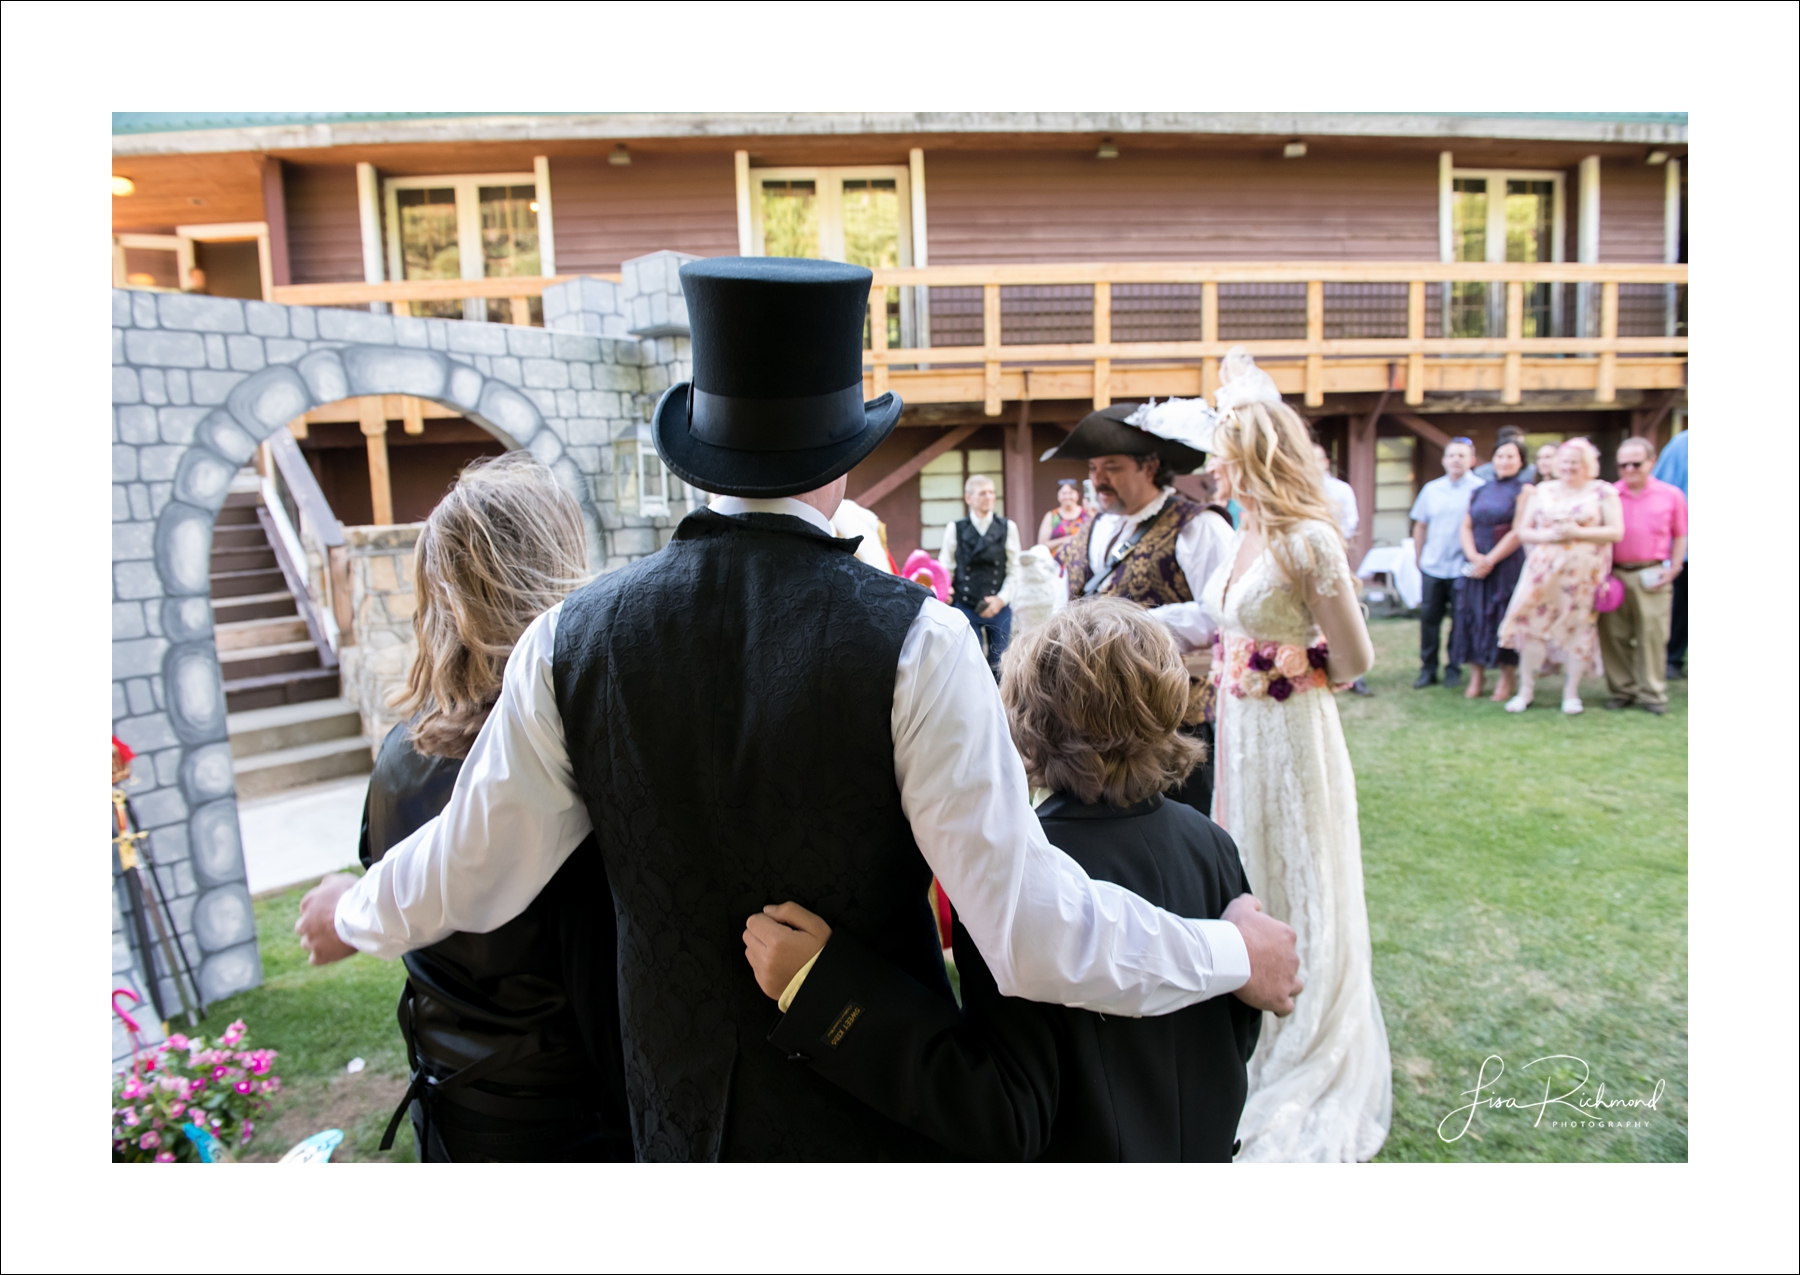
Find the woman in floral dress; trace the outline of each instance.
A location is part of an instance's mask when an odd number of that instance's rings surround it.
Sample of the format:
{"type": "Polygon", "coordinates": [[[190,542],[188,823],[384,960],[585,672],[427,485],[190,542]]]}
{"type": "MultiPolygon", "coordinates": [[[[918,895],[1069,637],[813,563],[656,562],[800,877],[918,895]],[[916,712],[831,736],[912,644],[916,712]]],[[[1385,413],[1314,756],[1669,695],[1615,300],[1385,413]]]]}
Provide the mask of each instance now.
{"type": "Polygon", "coordinates": [[[1579,438],[1566,441],[1557,451],[1558,480],[1538,483],[1518,529],[1529,555],[1499,631],[1499,644],[1520,652],[1521,676],[1519,692],[1505,704],[1507,712],[1523,712],[1532,702],[1537,674],[1547,660],[1562,664],[1566,675],[1561,708],[1570,715],[1583,711],[1578,687],[1584,672],[1599,670],[1595,596],[1610,571],[1611,545],[1622,537],[1622,512],[1616,490],[1599,479],[1599,453],[1587,439],[1579,438]]]}

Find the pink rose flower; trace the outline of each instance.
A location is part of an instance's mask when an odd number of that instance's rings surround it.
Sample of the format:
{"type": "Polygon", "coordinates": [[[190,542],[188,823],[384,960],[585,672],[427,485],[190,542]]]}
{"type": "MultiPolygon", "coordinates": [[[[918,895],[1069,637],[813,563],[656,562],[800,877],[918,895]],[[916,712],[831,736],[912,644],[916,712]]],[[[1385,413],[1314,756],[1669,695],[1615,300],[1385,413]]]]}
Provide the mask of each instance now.
{"type": "Polygon", "coordinates": [[[1299,646],[1283,644],[1279,646],[1275,655],[1275,669],[1283,676],[1291,680],[1299,679],[1309,671],[1310,666],[1305,649],[1299,646]]]}

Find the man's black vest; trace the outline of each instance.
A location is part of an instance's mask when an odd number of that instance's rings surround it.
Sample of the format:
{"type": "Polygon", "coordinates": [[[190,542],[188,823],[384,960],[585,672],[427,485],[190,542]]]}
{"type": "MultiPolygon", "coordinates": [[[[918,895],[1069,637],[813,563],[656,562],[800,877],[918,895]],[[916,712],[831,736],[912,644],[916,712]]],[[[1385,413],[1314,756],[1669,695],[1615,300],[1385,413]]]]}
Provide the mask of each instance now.
{"type": "Polygon", "coordinates": [[[1008,521],[995,513],[985,535],[977,533],[971,518],[966,516],[956,521],[956,574],[953,600],[957,605],[979,611],[984,599],[999,593],[1006,575],[1006,548],[1008,521]]]}
{"type": "Polygon", "coordinates": [[[576,784],[590,811],[618,911],[620,1007],[634,1137],[639,1159],[942,1159],[934,1145],[876,1114],[777,1051],[766,1041],[780,1014],[754,980],[741,943],[746,918],[768,904],[794,900],[886,954],[913,977],[950,996],[927,894],[931,874],[914,843],[895,779],[890,713],[902,640],[927,597],[924,589],[855,560],[855,540],[832,539],[796,517],[757,513],[733,519],[702,509],[684,518],[667,548],[590,584],[566,600],[555,631],[554,684],[576,784]]]}

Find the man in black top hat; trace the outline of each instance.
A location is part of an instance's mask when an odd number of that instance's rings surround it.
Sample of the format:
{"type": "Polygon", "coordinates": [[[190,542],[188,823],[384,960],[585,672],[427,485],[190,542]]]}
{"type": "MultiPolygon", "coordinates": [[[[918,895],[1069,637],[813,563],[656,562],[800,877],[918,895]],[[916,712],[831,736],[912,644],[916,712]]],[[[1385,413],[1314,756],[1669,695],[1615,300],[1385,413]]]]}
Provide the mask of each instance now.
{"type": "MultiPolygon", "coordinates": [[[[889,434],[902,408],[892,394],[863,402],[861,329],[873,275],[859,267],[803,260],[714,259],[681,268],[693,335],[693,379],[664,394],[652,426],[658,451],[673,473],[718,498],[683,520],[667,548],[589,584],[532,624],[513,649],[503,689],[444,813],[387,853],[360,881],[309,894],[298,927],[315,963],[361,950],[390,958],[456,930],[484,932],[517,915],[591,830],[603,856],[617,917],[619,1002],[633,1137],[639,1159],[915,1159],[941,1156],[929,1141],[868,1109],[812,1072],[807,1050],[784,1057],[763,1043],[778,1018],[743,962],[745,915],[787,899],[815,909],[940,996],[950,997],[926,887],[936,873],[1004,993],[1128,1014],[1163,1014],[1229,991],[1262,1008],[1289,1011],[1298,980],[1292,932],[1243,896],[1217,921],[1183,920],[1086,871],[1043,838],[991,676],[965,620],[914,584],[861,564],[829,527],[851,469],[889,434]]],[[[861,1011],[846,1004],[814,1049],[829,1050],[855,1029],[861,1011]]]]}

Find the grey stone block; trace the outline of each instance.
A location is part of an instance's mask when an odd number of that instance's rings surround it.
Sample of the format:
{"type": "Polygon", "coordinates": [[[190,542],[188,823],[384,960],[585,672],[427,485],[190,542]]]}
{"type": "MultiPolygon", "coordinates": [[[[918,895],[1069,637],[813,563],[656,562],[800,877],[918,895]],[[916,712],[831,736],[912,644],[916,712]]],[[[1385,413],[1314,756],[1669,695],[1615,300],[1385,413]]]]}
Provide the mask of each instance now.
{"type": "Polygon", "coordinates": [[[199,333],[133,329],[125,332],[125,348],[128,359],[135,364],[192,368],[205,368],[207,364],[204,338],[199,333]]]}
{"type": "Polygon", "coordinates": [[[442,351],[448,349],[448,324],[441,321],[428,321],[427,334],[430,348],[442,351]]]}
{"type": "Polygon", "coordinates": [[[295,367],[308,389],[315,404],[324,404],[338,401],[349,396],[348,377],[339,353],[334,350],[321,350],[305,356],[298,361],[295,367]]]}
{"type": "Polygon", "coordinates": [[[114,590],[115,596],[120,599],[146,599],[160,597],[163,591],[161,579],[152,562],[134,562],[113,563],[114,590]]]}
{"type": "Polygon", "coordinates": [[[234,782],[230,744],[221,742],[189,750],[182,763],[180,778],[181,788],[191,804],[196,806],[234,794],[234,782]]]}
{"type": "Polygon", "coordinates": [[[233,389],[244,380],[245,374],[227,371],[197,370],[189,373],[193,403],[212,405],[225,403],[233,389]]]}
{"type": "Polygon", "coordinates": [[[160,618],[160,605],[152,606],[146,605],[144,612],[144,618],[147,631],[150,636],[161,638],[166,637],[160,618]]]}
{"type": "Polygon", "coordinates": [[[571,445],[591,446],[602,445],[610,441],[608,428],[603,420],[576,417],[568,421],[568,440],[571,445]]]}
{"type": "Polygon", "coordinates": [[[116,407],[114,411],[119,441],[131,444],[154,443],[157,439],[156,409],[150,406],[140,404],[116,407]]]}
{"type": "MultiPolygon", "coordinates": [[[[146,715],[158,710],[149,678],[135,678],[121,684],[126,690],[131,713],[137,715],[146,715]]],[[[167,743],[157,743],[156,747],[167,746],[167,743]]],[[[168,743],[175,742],[171,733],[168,743]]]]}
{"type": "Polygon", "coordinates": [[[232,463],[236,467],[243,467],[255,453],[258,442],[242,429],[232,415],[226,410],[214,409],[202,419],[196,430],[196,441],[232,463]]]}
{"type": "Polygon", "coordinates": [[[154,524],[147,522],[122,522],[113,525],[113,562],[153,558],[154,524]]]}
{"type": "Polygon", "coordinates": [[[589,363],[576,361],[569,364],[570,384],[576,390],[588,390],[592,388],[592,369],[589,363]]]}
{"type": "Polygon", "coordinates": [[[165,373],[162,369],[150,368],[138,369],[140,391],[144,402],[153,405],[160,406],[169,402],[165,382],[165,373]]]}
{"type": "Polygon", "coordinates": [[[128,486],[124,484],[114,484],[112,488],[113,498],[112,515],[115,522],[128,520],[132,517],[128,486]]]}
{"type": "Polygon", "coordinates": [[[503,325],[506,333],[507,353],[523,358],[547,358],[552,356],[554,347],[551,335],[545,330],[516,325],[503,325]]]}
{"type": "Polygon", "coordinates": [[[207,367],[217,370],[224,370],[229,366],[227,350],[224,337],[217,334],[208,334],[204,338],[207,355],[207,367]]]}
{"type": "Polygon", "coordinates": [[[523,384],[535,388],[564,389],[569,387],[568,367],[560,361],[548,358],[525,358],[522,363],[523,384]]]}
{"type": "MultiPolygon", "coordinates": [[[[181,825],[167,825],[153,833],[150,840],[151,853],[158,865],[167,865],[191,859],[188,828],[181,825]]],[[[191,884],[180,893],[194,893],[194,888],[191,884]]]]}
{"type": "Polygon", "coordinates": [[[153,756],[155,761],[157,781],[160,786],[170,788],[178,787],[180,768],[184,753],[180,746],[157,751],[153,756]]]}
{"type": "Polygon", "coordinates": [[[159,326],[157,314],[156,294],[139,291],[135,291],[131,294],[132,300],[132,321],[136,327],[153,329],[159,326]]]}
{"type": "Polygon", "coordinates": [[[318,335],[316,317],[317,312],[307,307],[287,307],[291,336],[297,339],[310,340],[316,339],[318,335]]]}
{"type": "Polygon", "coordinates": [[[290,364],[296,362],[306,354],[308,347],[306,342],[289,338],[270,338],[264,341],[265,357],[270,364],[290,364]]]}
{"type": "Polygon", "coordinates": [[[145,481],[163,481],[172,479],[176,468],[187,448],[179,445],[147,445],[138,450],[138,474],[145,481]]]}
{"type": "Polygon", "coordinates": [[[494,356],[491,360],[489,375],[512,386],[522,386],[523,378],[520,360],[509,356],[494,356]]]}
{"type": "Polygon", "coordinates": [[[319,336],[324,339],[390,345],[396,341],[392,316],[371,314],[366,312],[327,308],[319,310],[316,314],[319,336]]]}
{"type": "Polygon", "coordinates": [[[502,355],[507,353],[505,325],[463,322],[448,324],[446,332],[447,350],[473,354],[502,355]]]}
{"type": "Polygon", "coordinates": [[[397,343],[401,346],[413,348],[426,349],[432,348],[425,319],[406,316],[394,316],[394,322],[397,343]]]}
{"type": "Polygon", "coordinates": [[[112,402],[116,404],[125,403],[133,403],[141,401],[141,394],[137,375],[135,371],[128,367],[115,367],[112,371],[112,402]]]}
{"type": "Polygon", "coordinates": [[[169,501],[172,488],[172,483],[164,481],[150,482],[147,486],[150,502],[152,515],[159,517],[169,501]]]}
{"type": "Polygon", "coordinates": [[[552,465],[563,456],[563,446],[560,440],[548,430],[539,432],[526,446],[538,460],[547,465],[552,465]]]}
{"type": "Polygon", "coordinates": [[[267,368],[246,380],[232,391],[228,401],[230,412],[254,440],[259,440],[316,404],[301,370],[283,365],[267,368]]]}
{"type": "Polygon", "coordinates": [[[598,364],[591,367],[594,387],[599,390],[620,391],[638,391],[658,393],[670,383],[665,375],[654,388],[650,383],[650,373],[661,369],[645,368],[616,364],[598,364]]]}
{"type": "Polygon", "coordinates": [[[184,860],[166,864],[158,856],[155,867],[155,874],[166,898],[195,894],[197,890],[195,876],[189,863],[184,860]]]}
{"type": "Polygon", "coordinates": [[[245,303],[240,300],[187,293],[159,294],[159,316],[162,327],[214,333],[241,333],[246,332],[245,303]]]}
{"type": "Polygon", "coordinates": [[[188,808],[185,800],[179,790],[174,788],[163,788],[153,791],[134,795],[132,803],[141,827],[147,829],[184,821],[188,818],[188,808]]]}
{"type": "Polygon", "coordinates": [[[215,512],[222,506],[232,480],[241,465],[228,461],[206,448],[196,446],[188,449],[179,464],[174,481],[174,495],[177,500],[215,512]]]}
{"type": "Polygon", "coordinates": [[[525,445],[540,433],[542,425],[541,417],[536,408],[521,394],[505,385],[490,380],[483,388],[476,410],[483,422],[517,444],[525,445]]]}
{"type": "Polygon", "coordinates": [[[143,676],[160,670],[164,654],[169,645],[165,639],[145,637],[131,640],[114,640],[112,647],[112,675],[115,680],[143,676]]]}
{"type": "Polygon", "coordinates": [[[212,511],[178,501],[170,501],[158,519],[155,543],[156,567],[170,595],[206,595],[210,592],[210,559],[213,518],[212,511]]]}
{"type": "Polygon", "coordinates": [[[115,326],[124,327],[132,325],[131,294],[124,289],[113,289],[112,294],[112,322],[115,326]]]}
{"type": "Polygon", "coordinates": [[[542,416],[548,419],[557,416],[557,404],[556,391],[542,388],[525,388],[521,391],[537,408],[542,416]]]}
{"type": "Polygon", "coordinates": [[[123,364],[126,360],[124,349],[122,329],[115,327],[112,331],[112,363],[116,365],[123,364]]]}
{"type": "Polygon", "coordinates": [[[115,641],[143,638],[147,632],[144,617],[143,603],[136,601],[114,602],[112,606],[112,632],[115,641]]]}
{"type": "Polygon", "coordinates": [[[205,418],[211,409],[204,407],[188,406],[172,407],[160,408],[158,415],[160,437],[164,443],[187,445],[193,442],[199,422],[205,418]]]}
{"type": "Polygon", "coordinates": [[[192,401],[191,388],[186,369],[170,369],[164,374],[169,402],[178,405],[186,405],[192,401]]]}
{"type": "MultiPolygon", "coordinates": [[[[136,753],[147,754],[155,750],[178,748],[181,741],[174,733],[167,715],[159,712],[151,712],[117,724],[116,734],[136,753]]],[[[136,685],[139,679],[134,679],[131,685],[136,685]]]]}
{"type": "Polygon", "coordinates": [[[579,401],[577,393],[574,389],[561,389],[556,392],[554,415],[561,418],[569,418],[579,415],[579,401]]]}
{"type": "Polygon", "coordinates": [[[427,349],[411,349],[397,346],[381,347],[362,346],[347,348],[341,352],[351,394],[406,394],[435,399],[443,394],[450,367],[444,355],[427,349]]]}
{"type": "Polygon", "coordinates": [[[556,333],[551,338],[554,357],[572,362],[590,363],[600,361],[600,341],[592,336],[561,333],[556,333]]]}
{"type": "Polygon", "coordinates": [[[227,340],[226,345],[229,365],[232,369],[249,372],[254,372],[262,369],[266,365],[262,340],[254,336],[233,336],[227,340]]]}
{"type": "Polygon", "coordinates": [[[139,461],[137,448],[131,445],[115,444],[112,449],[112,477],[115,482],[129,482],[139,477],[139,461]]]}
{"type": "Polygon", "coordinates": [[[250,941],[254,938],[254,912],[247,889],[241,885],[225,885],[201,893],[194,907],[192,930],[202,950],[209,953],[250,941]]]}
{"type": "Polygon", "coordinates": [[[478,406],[485,381],[484,377],[473,368],[459,363],[451,362],[447,367],[445,399],[466,410],[473,409],[478,406]]]}
{"type": "Polygon", "coordinates": [[[286,338],[289,334],[288,319],[288,307],[257,301],[248,301],[245,306],[245,316],[249,332],[258,336],[286,338]]]}
{"type": "Polygon", "coordinates": [[[197,879],[202,888],[244,881],[246,876],[242,853],[236,802],[228,799],[209,803],[196,810],[190,820],[188,830],[192,861],[197,879]]]}
{"type": "Polygon", "coordinates": [[[262,980],[262,972],[257,947],[253,941],[242,945],[208,955],[201,964],[196,974],[202,994],[209,1000],[218,1000],[259,985],[262,980]]]}
{"type": "Polygon", "coordinates": [[[161,626],[169,640],[176,643],[187,643],[210,639],[213,633],[213,622],[210,598],[190,596],[164,599],[159,608],[161,626]]]}
{"type": "Polygon", "coordinates": [[[599,473],[601,460],[601,450],[594,446],[577,446],[569,445],[566,454],[578,471],[584,473],[599,473]]]}
{"type": "Polygon", "coordinates": [[[656,537],[654,527],[625,527],[611,533],[611,549],[613,553],[634,556],[641,556],[654,552],[657,547],[656,537]]]}
{"type": "Polygon", "coordinates": [[[220,672],[211,642],[171,645],[163,663],[162,676],[170,692],[168,713],[176,735],[188,744],[209,743],[226,737],[226,710],[220,672]]]}
{"type": "Polygon", "coordinates": [[[112,719],[116,723],[128,714],[130,710],[127,698],[127,683],[115,682],[113,686],[113,704],[112,719]]]}

